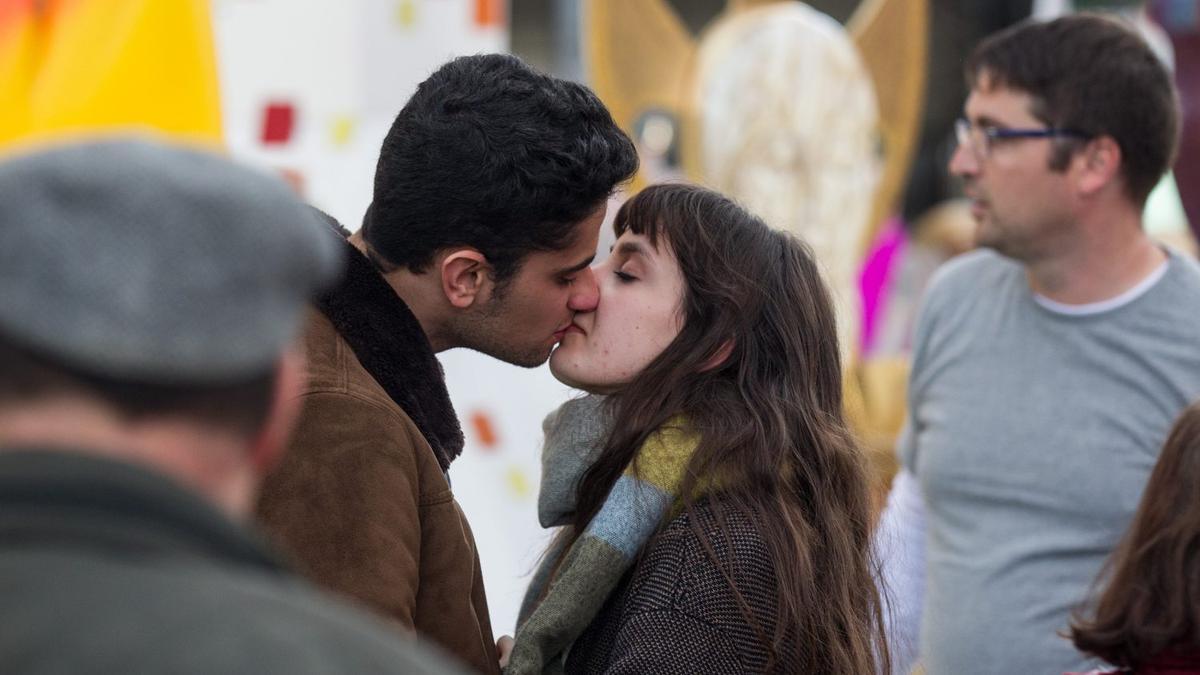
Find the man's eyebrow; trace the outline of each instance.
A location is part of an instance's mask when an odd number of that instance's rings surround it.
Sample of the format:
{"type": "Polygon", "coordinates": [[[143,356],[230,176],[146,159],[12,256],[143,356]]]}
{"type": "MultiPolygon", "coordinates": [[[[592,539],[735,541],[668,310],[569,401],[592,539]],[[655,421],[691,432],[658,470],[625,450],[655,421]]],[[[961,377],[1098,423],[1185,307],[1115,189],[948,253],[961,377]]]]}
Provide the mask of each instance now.
{"type": "Polygon", "coordinates": [[[994,119],[986,115],[982,115],[972,121],[972,124],[979,127],[1008,128],[1010,125],[1004,123],[994,119]]]}
{"type": "Polygon", "coordinates": [[[586,259],[577,264],[567,268],[561,269],[555,272],[555,276],[568,276],[577,273],[591,265],[595,257],[595,253],[586,259]]]}

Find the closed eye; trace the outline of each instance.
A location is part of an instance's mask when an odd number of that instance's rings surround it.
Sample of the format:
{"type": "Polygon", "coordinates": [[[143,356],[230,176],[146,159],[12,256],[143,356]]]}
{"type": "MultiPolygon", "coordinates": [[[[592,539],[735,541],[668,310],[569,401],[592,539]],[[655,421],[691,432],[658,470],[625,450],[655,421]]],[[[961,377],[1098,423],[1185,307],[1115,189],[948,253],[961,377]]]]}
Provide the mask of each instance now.
{"type": "Polygon", "coordinates": [[[615,270],[614,273],[620,281],[624,283],[628,283],[637,280],[637,277],[625,272],[619,270],[615,270]]]}

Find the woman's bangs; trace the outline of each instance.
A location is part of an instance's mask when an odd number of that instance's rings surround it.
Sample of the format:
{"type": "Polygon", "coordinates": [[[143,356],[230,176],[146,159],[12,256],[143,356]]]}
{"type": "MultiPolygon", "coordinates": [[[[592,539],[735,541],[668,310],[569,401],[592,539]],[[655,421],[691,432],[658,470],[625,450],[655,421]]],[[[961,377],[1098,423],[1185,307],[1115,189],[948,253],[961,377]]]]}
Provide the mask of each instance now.
{"type": "Polygon", "coordinates": [[[626,232],[644,236],[657,251],[659,238],[664,235],[661,220],[662,214],[670,210],[670,205],[662,197],[661,191],[656,185],[646,189],[623,204],[618,212],[613,224],[615,235],[619,237],[626,232]]]}

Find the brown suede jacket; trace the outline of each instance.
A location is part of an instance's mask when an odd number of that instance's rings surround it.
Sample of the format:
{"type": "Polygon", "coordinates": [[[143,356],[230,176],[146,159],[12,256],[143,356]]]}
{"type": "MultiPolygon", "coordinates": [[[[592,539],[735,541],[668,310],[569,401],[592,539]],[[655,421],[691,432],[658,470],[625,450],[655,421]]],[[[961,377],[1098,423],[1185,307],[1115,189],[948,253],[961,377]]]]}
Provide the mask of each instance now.
{"type": "Polygon", "coordinates": [[[309,381],[302,395],[302,412],[288,452],[264,483],[257,512],[263,527],[313,581],[359,601],[442,648],[482,673],[499,673],[477,551],[469,526],[451,491],[445,471],[464,446],[462,432],[448,396],[441,368],[416,318],[363,256],[347,243],[348,273],[341,283],[319,299],[308,320],[305,335],[309,381]]]}

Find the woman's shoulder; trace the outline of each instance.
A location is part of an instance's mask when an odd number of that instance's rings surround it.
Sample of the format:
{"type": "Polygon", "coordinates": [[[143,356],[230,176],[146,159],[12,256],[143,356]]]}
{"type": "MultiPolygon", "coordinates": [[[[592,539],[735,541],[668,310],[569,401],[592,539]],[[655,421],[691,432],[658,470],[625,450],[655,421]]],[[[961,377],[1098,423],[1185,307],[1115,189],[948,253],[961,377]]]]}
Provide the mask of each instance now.
{"type": "Polygon", "coordinates": [[[726,574],[754,609],[774,615],[775,575],[768,550],[760,528],[752,517],[718,497],[698,502],[672,519],[646,548],[631,581],[631,599],[669,603],[672,608],[683,611],[709,609],[714,605],[738,606],[736,595],[728,583],[726,574]],[[669,591],[669,598],[660,597],[669,591]]]}
{"type": "Polygon", "coordinates": [[[774,634],[779,591],[762,530],[756,520],[719,498],[708,498],[675,516],[645,548],[632,572],[573,649],[567,672],[605,672],[608,663],[633,664],[626,672],[667,672],[658,666],[668,661],[680,672],[763,672],[770,658],[764,637],[774,634]],[[694,662],[702,652],[704,663],[694,662]],[[751,612],[753,621],[747,621],[746,610],[751,612]]]}
{"type": "Polygon", "coordinates": [[[766,556],[765,542],[757,520],[737,506],[732,500],[714,496],[696,502],[691,509],[685,509],[668,522],[647,550],[652,550],[657,547],[704,550],[701,536],[713,547],[713,552],[718,559],[740,557],[750,558],[759,554],[766,556]]]}

